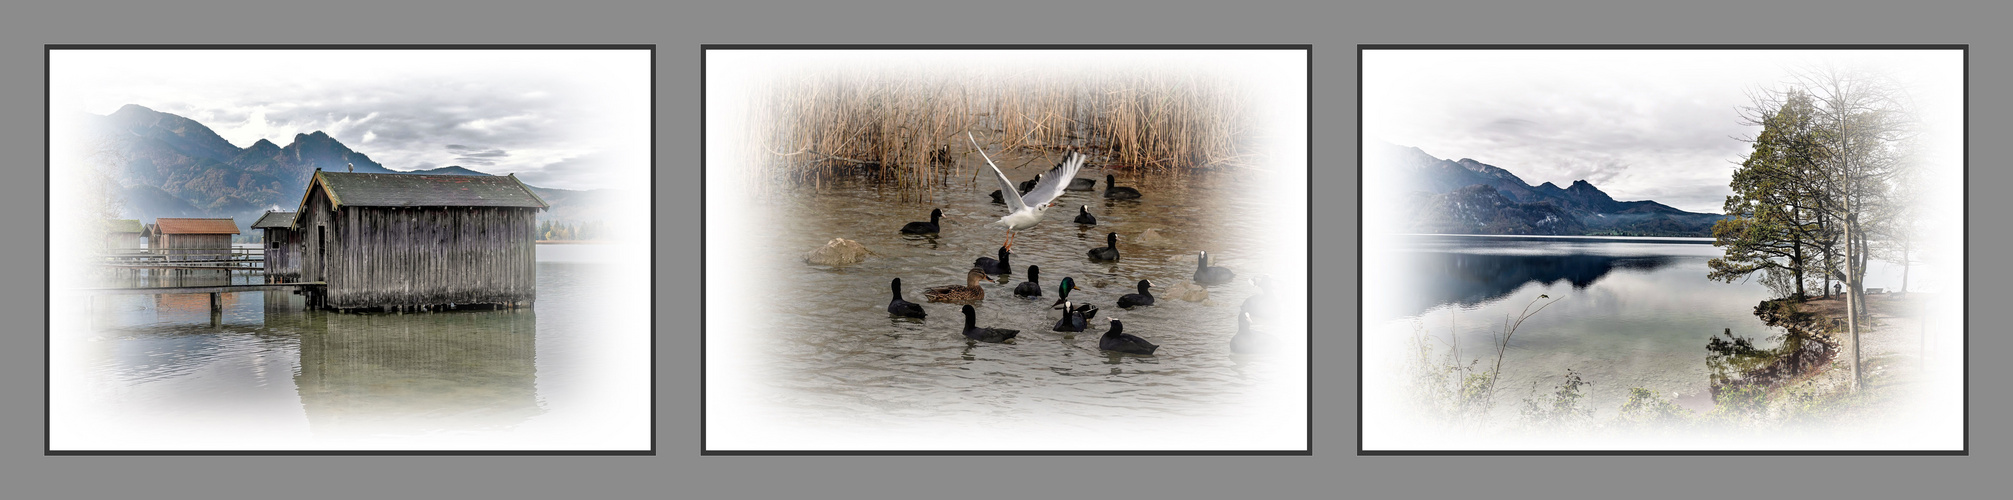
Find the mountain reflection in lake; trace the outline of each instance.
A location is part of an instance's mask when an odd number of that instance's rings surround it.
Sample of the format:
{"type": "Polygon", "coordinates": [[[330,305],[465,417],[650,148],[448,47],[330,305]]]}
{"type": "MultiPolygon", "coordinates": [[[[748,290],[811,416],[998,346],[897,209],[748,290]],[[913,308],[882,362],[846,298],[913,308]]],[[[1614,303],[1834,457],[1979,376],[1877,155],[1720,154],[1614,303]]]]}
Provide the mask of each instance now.
{"type": "Polygon", "coordinates": [[[1612,272],[1620,270],[1648,272],[1675,264],[1679,260],[1671,256],[1545,255],[1518,255],[1439,252],[1421,252],[1413,256],[1416,270],[1423,281],[1419,290],[1424,293],[1409,296],[1417,301],[1419,310],[1445,304],[1472,307],[1501,299],[1528,283],[1548,285],[1563,281],[1577,290],[1585,289],[1612,272]]]}
{"type": "MultiPolygon", "coordinates": [[[[584,448],[568,436],[599,435],[615,428],[647,430],[647,407],[628,416],[607,411],[613,397],[647,402],[644,390],[619,395],[608,389],[647,371],[647,359],[594,358],[614,335],[642,336],[641,332],[610,328],[594,319],[628,313],[609,309],[623,305],[598,291],[610,264],[595,256],[606,250],[592,245],[540,245],[536,267],[538,301],[532,309],[348,314],[306,309],[302,297],[282,291],[223,294],[224,313],[211,315],[207,294],[78,296],[74,317],[91,319],[89,331],[52,331],[52,337],[77,367],[52,370],[52,411],[65,417],[51,423],[59,450],[68,442],[82,449],[467,449],[584,448]]],[[[261,282],[256,274],[202,271],[133,277],[127,287],[261,282]]]]}
{"type": "Polygon", "coordinates": [[[1516,331],[1504,358],[1495,417],[1515,417],[1518,400],[1548,393],[1569,368],[1594,384],[1584,404],[1598,410],[1597,416],[1612,417],[1632,386],[1648,388],[1697,406],[1708,385],[1705,344],[1710,337],[1726,330],[1760,340],[1777,333],[1752,315],[1754,305],[1770,295],[1758,282],[1721,283],[1706,279],[1706,262],[1722,252],[1701,238],[1497,237],[1453,235],[1401,236],[1391,258],[1409,282],[1399,287],[1383,304],[1382,318],[1369,323],[1383,326],[1365,334],[1391,336],[1427,335],[1439,358],[1458,346],[1462,365],[1480,358],[1485,366],[1494,361],[1493,338],[1541,295],[1563,299],[1524,322],[1516,331]]]}

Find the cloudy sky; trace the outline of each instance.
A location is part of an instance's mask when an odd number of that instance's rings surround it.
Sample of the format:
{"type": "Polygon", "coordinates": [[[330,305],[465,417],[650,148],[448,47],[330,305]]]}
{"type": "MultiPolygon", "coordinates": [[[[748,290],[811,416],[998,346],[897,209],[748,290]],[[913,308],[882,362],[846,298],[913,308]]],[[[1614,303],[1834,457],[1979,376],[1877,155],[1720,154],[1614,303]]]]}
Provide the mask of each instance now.
{"type": "Polygon", "coordinates": [[[1905,82],[1919,106],[1946,124],[1961,106],[1962,53],[1955,51],[1769,51],[1581,50],[1510,51],[1413,50],[1409,51],[1365,51],[1362,62],[1364,139],[1415,147],[1442,159],[1470,158],[1508,170],[1534,185],[1549,181],[1561,186],[1585,179],[1620,201],[1651,199],[1687,211],[1720,213],[1733,170],[1751,148],[1736,138],[1751,138],[1760,129],[1740,124],[1738,108],[1751,104],[1749,92],[1765,88],[1781,89],[1794,68],[1826,64],[1882,70],[1905,82]]]}
{"type": "Polygon", "coordinates": [[[51,57],[51,113],[108,114],[129,103],[200,121],[237,146],[246,147],[263,138],[286,147],[296,134],[322,131],[391,169],[414,170],[456,165],[496,175],[513,173],[534,186],[571,189],[634,187],[650,167],[650,51],[388,50],[343,51],[247,50],[72,50],[54,52],[51,57]]]}

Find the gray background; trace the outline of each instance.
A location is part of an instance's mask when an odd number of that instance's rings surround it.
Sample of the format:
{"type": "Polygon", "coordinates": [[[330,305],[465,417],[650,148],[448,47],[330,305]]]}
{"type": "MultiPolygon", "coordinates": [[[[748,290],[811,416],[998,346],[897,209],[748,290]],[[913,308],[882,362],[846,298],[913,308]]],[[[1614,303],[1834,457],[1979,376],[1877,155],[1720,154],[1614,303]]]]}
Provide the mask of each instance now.
{"type": "MultiPolygon", "coordinates": [[[[1403,5],[1247,1],[1103,6],[1027,0],[961,7],[918,1],[862,6],[810,1],[801,6],[679,5],[654,2],[473,2],[418,6],[401,1],[354,0],[293,7],[256,2],[69,2],[59,6],[9,6],[0,22],[0,147],[8,153],[0,201],[15,223],[4,253],[1,343],[0,484],[8,498],[225,497],[490,497],[593,498],[637,495],[700,498],[731,496],[1011,497],[1180,496],[1666,497],[1792,495],[1866,497],[1986,495],[2007,470],[2006,402],[1993,387],[2008,378],[2008,365],[1986,358],[2009,347],[2003,328],[1973,329],[1971,457],[1355,457],[1355,241],[1356,43],[1970,43],[1971,138],[1988,147],[2007,137],[2009,37],[2004,12],[1981,1],[1816,2],[1764,7],[1750,1],[1689,1],[1623,8],[1600,2],[1408,2],[1403,5]],[[699,444],[699,53],[701,43],[1312,43],[1315,56],[1315,186],[1326,195],[1314,198],[1317,308],[1314,457],[700,457],[699,444]],[[645,43],[658,45],[658,457],[43,457],[41,249],[44,43],[645,43]]],[[[1989,195],[2005,184],[2008,170],[1988,154],[1971,164],[1973,254],[1973,310],[1990,311],[2009,296],[1995,286],[2009,266],[1989,259],[2005,242],[2006,197],[1989,195]]],[[[272,71],[316,71],[317,67],[272,61],[272,71]]]]}

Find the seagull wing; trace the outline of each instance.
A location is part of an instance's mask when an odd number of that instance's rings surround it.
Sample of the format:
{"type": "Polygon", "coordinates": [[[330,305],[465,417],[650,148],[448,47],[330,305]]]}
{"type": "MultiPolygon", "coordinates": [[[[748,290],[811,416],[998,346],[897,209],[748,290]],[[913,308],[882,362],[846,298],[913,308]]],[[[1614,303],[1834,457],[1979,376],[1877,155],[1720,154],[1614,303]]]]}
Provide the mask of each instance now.
{"type": "Polygon", "coordinates": [[[1085,160],[1085,156],[1075,152],[1069,152],[1061,163],[1039,177],[1039,182],[1027,193],[1022,197],[1024,204],[1032,206],[1040,206],[1051,202],[1062,194],[1067,186],[1073,179],[1082,166],[1085,160]]]}
{"type": "MultiPolygon", "coordinates": [[[[970,132],[968,132],[968,137],[972,142],[975,148],[982,156],[994,172],[1001,187],[1002,197],[1011,212],[1020,212],[1028,206],[1024,201],[1017,188],[990,159],[979,146],[970,132]]],[[[1034,190],[1040,190],[1039,185],[1034,190]]],[[[1035,192],[1031,189],[1030,193],[1035,192]]]]}

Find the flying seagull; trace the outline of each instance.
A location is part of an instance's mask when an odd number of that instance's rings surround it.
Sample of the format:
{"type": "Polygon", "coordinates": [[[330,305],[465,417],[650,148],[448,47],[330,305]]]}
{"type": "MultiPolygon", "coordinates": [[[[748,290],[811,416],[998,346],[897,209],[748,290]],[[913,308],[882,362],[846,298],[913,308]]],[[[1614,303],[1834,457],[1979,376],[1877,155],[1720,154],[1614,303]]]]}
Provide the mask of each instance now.
{"type": "Polygon", "coordinates": [[[1085,159],[1084,155],[1074,152],[1067,153],[1062,163],[1037,177],[1038,183],[1024,195],[1018,193],[1014,185],[990,159],[976,142],[975,137],[968,131],[968,137],[994,172],[1000,184],[1003,198],[1010,210],[1009,214],[988,225],[1004,227],[1010,234],[1002,246],[1010,251],[1014,231],[1030,228],[1038,224],[1045,212],[1062,193],[1081,167],[1085,159]]]}

